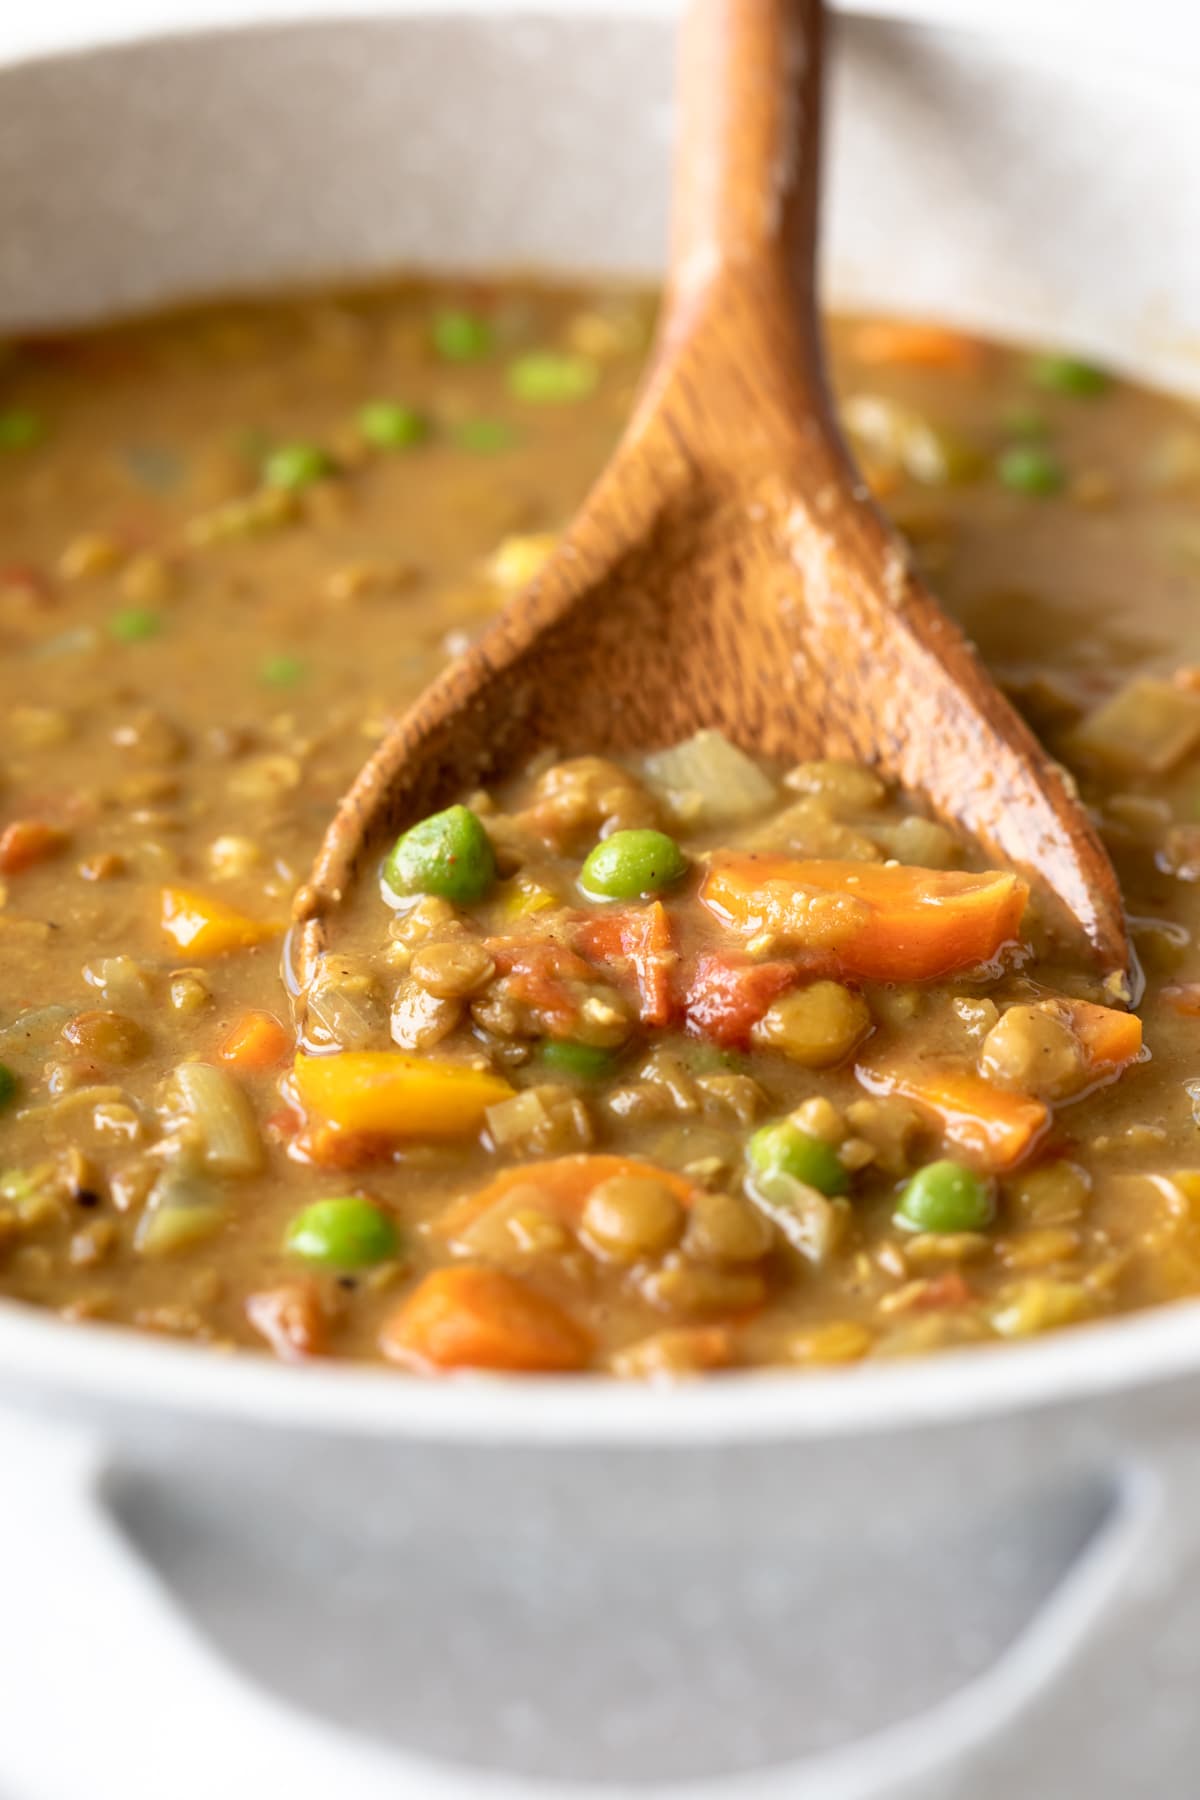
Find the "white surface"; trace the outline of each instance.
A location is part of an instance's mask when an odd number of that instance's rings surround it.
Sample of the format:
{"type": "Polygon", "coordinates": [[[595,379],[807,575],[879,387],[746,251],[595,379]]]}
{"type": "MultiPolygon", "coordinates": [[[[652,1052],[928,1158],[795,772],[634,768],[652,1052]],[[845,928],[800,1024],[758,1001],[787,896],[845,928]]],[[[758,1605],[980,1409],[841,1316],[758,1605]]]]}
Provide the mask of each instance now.
{"type": "MultiPolygon", "coordinates": [[[[1200,9],[1190,0],[871,0],[868,6],[849,0],[833,0],[843,10],[863,11],[879,17],[919,19],[1052,44],[1074,64],[1115,57],[1177,72],[1189,63],[1200,68],[1200,9]]],[[[286,21],[314,17],[365,17],[421,10],[454,13],[456,0],[327,0],[175,0],[44,0],[36,7],[9,0],[0,11],[0,57],[29,55],[157,33],[266,20],[286,21]]],[[[523,11],[544,13],[676,14],[683,0],[529,0],[523,11]]],[[[513,11],[511,0],[471,0],[475,13],[513,11]]]]}
{"type": "MultiPolygon", "coordinates": [[[[107,1517],[95,1484],[103,1461],[85,1440],[61,1441],[43,1430],[13,1424],[6,1440],[24,1478],[0,1488],[0,1530],[9,1545],[42,1542],[53,1556],[58,1604],[46,1606],[46,1566],[40,1555],[11,1560],[0,1619],[0,1683],[7,1718],[45,1719],[45,1731],[13,1730],[0,1756],[6,1800],[160,1800],[211,1800],[214,1795],[318,1800],[342,1793],[350,1800],[531,1800],[530,1785],[517,1777],[439,1766],[424,1758],[386,1753],[260,1695],[219,1662],[173,1609],[107,1517]],[[53,1667],[56,1694],[70,1695],[70,1730],[53,1732],[40,1674],[53,1667]],[[118,1669],[116,1691],[96,1675],[98,1661],[118,1669]]],[[[1007,1735],[1122,1602],[1168,1522],[1168,1498],[1152,1478],[1134,1478],[1039,1615],[992,1667],[925,1716],[792,1766],[696,1782],[545,1784],[540,1800],[860,1800],[884,1800],[890,1795],[931,1796],[947,1765],[1007,1735]]]]}

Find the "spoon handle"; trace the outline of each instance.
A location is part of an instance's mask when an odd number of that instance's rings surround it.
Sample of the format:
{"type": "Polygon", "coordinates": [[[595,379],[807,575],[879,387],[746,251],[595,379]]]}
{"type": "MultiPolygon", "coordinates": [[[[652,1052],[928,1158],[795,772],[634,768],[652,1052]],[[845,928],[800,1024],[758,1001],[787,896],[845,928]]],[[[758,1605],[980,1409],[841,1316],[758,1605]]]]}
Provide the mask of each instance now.
{"type": "Polygon", "coordinates": [[[707,286],[716,276],[771,269],[792,286],[791,300],[798,313],[814,313],[813,273],[817,219],[824,12],[822,0],[691,0],[682,34],[679,97],[679,144],[673,201],[672,286],[677,300],[707,286]]]}

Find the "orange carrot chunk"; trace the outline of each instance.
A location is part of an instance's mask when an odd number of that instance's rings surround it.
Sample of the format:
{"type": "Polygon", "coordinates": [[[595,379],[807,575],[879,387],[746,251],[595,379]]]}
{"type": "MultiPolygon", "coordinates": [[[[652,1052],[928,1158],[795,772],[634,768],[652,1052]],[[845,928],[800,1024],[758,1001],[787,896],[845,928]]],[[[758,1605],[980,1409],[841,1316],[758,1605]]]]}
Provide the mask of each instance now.
{"type": "Polygon", "coordinates": [[[1017,937],[1028,894],[1028,885],[1013,873],[943,871],[893,865],[730,853],[715,858],[700,890],[701,900],[719,922],[747,940],[762,936],[778,946],[794,948],[807,970],[866,980],[930,980],[988,961],[1017,937]]]}
{"type": "Polygon", "coordinates": [[[851,339],[851,353],[859,362],[875,366],[904,366],[920,368],[938,368],[962,374],[979,369],[986,359],[987,348],[979,339],[949,327],[922,322],[899,319],[869,321],[856,329],[851,339]]]}
{"type": "Polygon", "coordinates": [[[265,1011],[251,1010],[242,1015],[221,1044],[219,1052],[221,1059],[247,1070],[258,1071],[270,1069],[283,1061],[291,1050],[291,1037],[275,1015],[265,1011]]]}
{"type": "Polygon", "coordinates": [[[441,1238],[453,1240],[516,1188],[536,1188],[544,1204],[567,1224],[578,1225],[588,1198],[596,1186],[614,1176],[653,1177],[668,1187],[685,1207],[691,1203],[695,1189],[685,1176],[634,1157],[611,1154],[578,1154],[540,1162],[524,1164],[503,1171],[481,1188],[451,1204],[428,1229],[441,1238]]]}
{"type": "Polygon", "coordinates": [[[251,1293],[245,1303],[246,1315],[251,1326],[266,1340],[277,1356],[286,1361],[298,1361],[306,1357],[322,1355],[328,1350],[329,1322],[323,1306],[320,1288],[314,1280],[301,1278],[251,1293]]]}
{"type": "Polygon", "coordinates": [[[856,1071],[859,1081],[874,1094],[896,1094],[933,1117],[948,1143],[981,1166],[1001,1172],[1014,1166],[1028,1153],[1049,1122],[1049,1110],[1043,1102],[998,1088],[974,1072],[917,1063],[873,1068],[862,1066],[856,1071]]]}
{"type": "Polygon", "coordinates": [[[560,1307],[511,1274],[486,1267],[462,1265],[438,1269],[426,1276],[385,1321],[378,1341],[385,1357],[421,1370],[480,1369],[524,1373],[576,1371],[586,1366],[591,1349],[587,1336],[560,1307]]]}
{"type": "Polygon", "coordinates": [[[1086,1055],[1090,1066],[1096,1073],[1120,1070],[1137,1058],[1141,1051],[1143,1038],[1141,1020],[1136,1014],[1080,1000],[1065,999],[1058,1004],[1086,1055]]]}
{"type": "Polygon", "coordinates": [[[42,820],[30,819],[11,822],[0,834],[0,875],[16,874],[47,860],[59,853],[69,840],[66,832],[42,820]]]}

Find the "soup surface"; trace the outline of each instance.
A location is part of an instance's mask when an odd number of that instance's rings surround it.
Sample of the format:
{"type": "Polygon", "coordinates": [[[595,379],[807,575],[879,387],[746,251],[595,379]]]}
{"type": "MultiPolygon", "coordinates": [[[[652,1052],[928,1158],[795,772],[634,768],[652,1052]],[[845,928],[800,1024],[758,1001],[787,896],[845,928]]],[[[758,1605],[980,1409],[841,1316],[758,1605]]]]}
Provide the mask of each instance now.
{"type": "Polygon", "coordinates": [[[1200,574],[1200,421],[1184,404],[1128,386],[1071,357],[1021,354],[934,328],[843,320],[832,333],[843,417],[866,474],[943,598],[1081,786],[1118,866],[1146,979],[1136,1012],[1049,937],[1024,887],[865,770],[837,763],[766,768],[709,733],[628,763],[553,757],[407,834],[356,898],[352,927],[301,1000],[299,1045],[279,968],[288,909],[337,796],[387,724],[533,573],[620,432],[650,333],[653,301],[637,293],[409,284],[382,291],[223,307],[7,348],[0,363],[0,682],[6,726],[0,842],[0,1291],[69,1316],[302,1356],[385,1357],[409,1368],[595,1369],[648,1377],[760,1363],[815,1364],[1025,1335],[1200,1291],[1200,1157],[1193,1114],[1200,993],[1200,675],[1191,670],[1200,574]]]}

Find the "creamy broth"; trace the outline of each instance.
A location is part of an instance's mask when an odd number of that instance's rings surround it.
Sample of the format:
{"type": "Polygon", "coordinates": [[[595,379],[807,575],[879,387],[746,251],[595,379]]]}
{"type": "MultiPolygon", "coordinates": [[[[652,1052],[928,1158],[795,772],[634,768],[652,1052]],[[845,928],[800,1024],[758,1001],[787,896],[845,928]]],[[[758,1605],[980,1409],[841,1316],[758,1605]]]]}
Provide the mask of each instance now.
{"type": "Polygon", "coordinates": [[[1200,1167],[1190,1087],[1200,999],[1200,693],[1190,674],[1200,573],[1200,422],[1190,408],[1078,364],[885,321],[835,321],[832,342],[843,418],[868,480],[943,599],[1080,784],[1118,865],[1146,978],[1139,1051],[1118,997],[1041,939],[1037,908],[995,907],[998,937],[967,961],[916,976],[815,949],[795,928],[746,933],[705,903],[703,888],[723,856],[970,874],[980,857],[864,770],[761,768],[758,806],[713,825],[644,769],[533,769],[496,794],[465,796],[497,865],[486,892],[424,911],[420,887],[389,907],[372,879],[357,898],[351,957],[309,1050],[453,1060],[500,1084],[450,1137],[414,1126],[331,1133],[293,1067],[292,1015],[279,973],[282,930],[335,798],[391,719],[531,575],[603,462],[626,418],[653,321],[649,294],[436,283],[213,308],[7,348],[0,363],[0,616],[3,698],[0,1291],[63,1313],[211,1341],[429,1366],[566,1367],[655,1375],[772,1361],[800,1365],[1027,1334],[1200,1290],[1200,1167]],[[587,854],[620,830],[665,832],[683,861],[665,889],[580,890],[587,854]],[[952,1063],[1025,1119],[1002,1153],[934,1107],[913,1071],[952,1063]],[[702,955],[790,971],[732,1026],[694,998],[702,955]],[[576,958],[557,1021],[513,991],[513,942],[552,942],[576,958]],[[646,941],[579,944],[586,923],[662,907],[670,932],[646,941]],[[803,1194],[759,1180],[785,1126],[803,1194]],[[1100,1055],[1066,1002],[1111,1013],[1100,1055]],[[570,1058],[590,999],[596,1055],[570,1058]],[[1039,1071],[1030,1034],[1072,1066],[1039,1071]]]}

